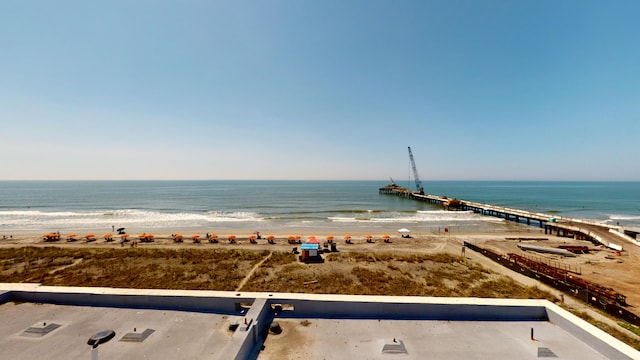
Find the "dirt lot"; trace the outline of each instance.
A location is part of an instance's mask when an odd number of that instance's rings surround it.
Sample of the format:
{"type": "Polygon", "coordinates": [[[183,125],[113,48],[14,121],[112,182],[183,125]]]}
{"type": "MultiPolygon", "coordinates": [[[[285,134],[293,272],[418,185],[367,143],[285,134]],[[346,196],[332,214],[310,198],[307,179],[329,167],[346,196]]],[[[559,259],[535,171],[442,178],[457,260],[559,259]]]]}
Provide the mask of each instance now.
{"type": "Polygon", "coordinates": [[[611,288],[627,297],[627,302],[630,306],[632,312],[640,312],[640,294],[637,290],[640,283],[640,248],[632,244],[624,245],[624,250],[620,253],[600,245],[595,245],[590,242],[552,236],[542,236],[545,240],[528,240],[482,239],[475,240],[477,244],[494,250],[503,254],[514,253],[556,266],[578,272],[583,279],[611,288]],[[561,245],[570,245],[587,246],[592,250],[585,254],[578,254],[574,257],[568,257],[521,250],[516,246],[521,243],[544,247],[555,248],[561,245]]]}

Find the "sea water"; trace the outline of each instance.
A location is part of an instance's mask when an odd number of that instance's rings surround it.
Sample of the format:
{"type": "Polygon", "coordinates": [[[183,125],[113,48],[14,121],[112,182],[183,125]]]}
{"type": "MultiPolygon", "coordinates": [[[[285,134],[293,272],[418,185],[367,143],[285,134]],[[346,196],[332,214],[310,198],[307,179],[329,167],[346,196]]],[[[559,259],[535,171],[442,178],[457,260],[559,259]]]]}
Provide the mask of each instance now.
{"type": "MultiPolygon", "coordinates": [[[[351,232],[391,233],[402,227],[418,232],[440,231],[507,231],[518,225],[499,219],[468,212],[445,212],[440,206],[378,193],[379,188],[387,185],[389,181],[0,181],[0,234],[51,232],[108,232],[123,226],[129,233],[148,232],[214,232],[223,234],[227,231],[254,231],[296,234],[310,234],[316,232],[334,232],[338,235],[351,232]]],[[[425,193],[544,213],[554,216],[573,217],[640,228],[640,182],[544,182],[504,181],[435,181],[423,183],[425,193]]],[[[413,184],[406,180],[397,184],[411,188],[413,184]]]]}

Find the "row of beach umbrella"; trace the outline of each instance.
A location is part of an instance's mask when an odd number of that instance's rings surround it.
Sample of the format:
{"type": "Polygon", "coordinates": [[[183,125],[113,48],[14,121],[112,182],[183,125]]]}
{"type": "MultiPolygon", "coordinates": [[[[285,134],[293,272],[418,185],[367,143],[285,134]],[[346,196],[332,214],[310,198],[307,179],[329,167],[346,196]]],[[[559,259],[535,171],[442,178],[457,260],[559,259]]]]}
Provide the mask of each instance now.
{"type": "MultiPolygon", "coordinates": [[[[139,241],[154,241],[154,234],[143,233],[138,236],[139,241]]],[[[42,236],[46,240],[60,240],[60,233],[49,233],[42,236]]],[[[290,242],[301,242],[301,235],[288,235],[286,239],[290,242]]],[[[84,235],[84,239],[88,241],[92,241],[96,240],[96,235],[92,233],[84,235]]],[[[248,239],[253,242],[258,238],[260,232],[255,232],[251,235],[249,235],[248,239]]],[[[72,241],[77,240],[78,234],[72,233],[67,235],[67,240],[72,241]]],[[[179,234],[173,234],[172,239],[178,242],[183,240],[183,235],[179,234]]],[[[207,234],[207,240],[216,241],[218,238],[218,234],[207,234]]],[[[113,241],[113,233],[108,233],[103,235],[103,238],[107,241],[113,241]]],[[[118,234],[118,235],[124,242],[131,236],[126,233],[118,234]]],[[[201,237],[198,233],[191,236],[193,241],[199,241],[201,237]]],[[[399,233],[406,234],[410,233],[410,230],[403,228],[398,230],[399,233]]],[[[264,237],[271,242],[276,239],[274,235],[268,235],[264,237]]],[[[236,235],[231,234],[226,237],[230,241],[235,241],[236,235]]],[[[330,242],[334,241],[335,237],[332,235],[328,235],[325,239],[330,242]]],[[[348,242],[352,239],[352,235],[346,235],[342,238],[348,242]]],[[[386,242],[392,237],[385,233],[382,237],[386,242]]],[[[366,235],[365,238],[368,241],[372,241],[375,237],[372,235],[366,235]]],[[[318,241],[315,236],[309,236],[307,241],[318,241]]]]}

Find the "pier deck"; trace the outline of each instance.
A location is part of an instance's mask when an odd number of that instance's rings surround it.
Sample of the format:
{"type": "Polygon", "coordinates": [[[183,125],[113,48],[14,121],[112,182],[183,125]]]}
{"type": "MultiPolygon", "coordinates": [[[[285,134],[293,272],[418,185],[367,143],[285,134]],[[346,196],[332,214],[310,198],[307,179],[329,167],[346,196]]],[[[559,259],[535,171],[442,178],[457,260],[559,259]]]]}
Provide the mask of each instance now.
{"type": "Polygon", "coordinates": [[[635,240],[620,227],[601,223],[557,216],[537,212],[533,212],[499,206],[468,201],[427,194],[422,194],[391,184],[379,189],[380,194],[392,195],[439,205],[448,210],[455,210],[470,211],[487,216],[491,216],[523,224],[545,228],[545,234],[555,234],[559,236],[572,237],[577,239],[594,241],[616,250],[622,250],[621,241],[625,240],[640,246],[640,242],[635,240]]]}

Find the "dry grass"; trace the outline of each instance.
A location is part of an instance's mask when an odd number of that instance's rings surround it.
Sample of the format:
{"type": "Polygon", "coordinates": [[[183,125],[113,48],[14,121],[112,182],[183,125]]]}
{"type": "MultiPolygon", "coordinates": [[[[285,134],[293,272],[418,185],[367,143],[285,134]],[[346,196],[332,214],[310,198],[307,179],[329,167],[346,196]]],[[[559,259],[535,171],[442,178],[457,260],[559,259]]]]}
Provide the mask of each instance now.
{"type": "Polygon", "coordinates": [[[283,262],[281,266],[265,266],[254,273],[253,277],[242,290],[246,291],[327,293],[332,294],[394,295],[399,296],[494,297],[523,298],[544,298],[557,302],[555,297],[534,287],[524,287],[506,277],[493,274],[479,265],[445,253],[403,255],[379,253],[359,253],[351,252],[330,254],[326,257],[327,265],[317,264],[301,264],[292,259],[290,263],[283,262]]]}
{"type": "Polygon", "coordinates": [[[195,249],[174,250],[168,249],[72,249],[44,248],[2,249],[0,253],[0,260],[4,265],[0,274],[0,282],[38,282],[44,285],[116,287],[127,288],[190,289],[234,290],[250,269],[265,256],[265,252],[209,249],[205,250],[195,249]],[[76,259],[83,260],[75,265],[69,266],[76,259]]]}
{"type": "MultiPolygon", "coordinates": [[[[546,298],[555,300],[552,296],[537,289],[522,287],[508,278],[491,273],[478,265],[445,253],[400,255],[388,253],[336,253],[326,256],[327,264],[301,264],[292,253],[273,252],[272,256],[261,265],[241,290],[246,291],[384,295],[500,297],[523,298],[546,298]]],[[[38,282],[44,285],[176,289],[234,290],[253,266],[267,255],[267,251],[208,249],[165,249],[131,248],[117,249],[38,247],[24,247],[12,249],[0,249],[0,282],[38,282]]]]}

